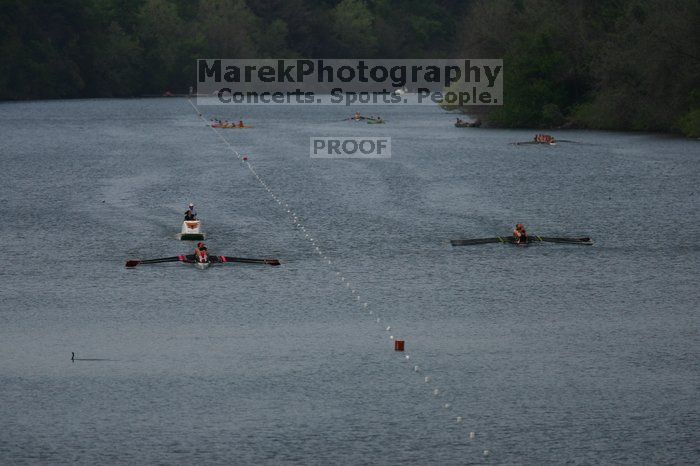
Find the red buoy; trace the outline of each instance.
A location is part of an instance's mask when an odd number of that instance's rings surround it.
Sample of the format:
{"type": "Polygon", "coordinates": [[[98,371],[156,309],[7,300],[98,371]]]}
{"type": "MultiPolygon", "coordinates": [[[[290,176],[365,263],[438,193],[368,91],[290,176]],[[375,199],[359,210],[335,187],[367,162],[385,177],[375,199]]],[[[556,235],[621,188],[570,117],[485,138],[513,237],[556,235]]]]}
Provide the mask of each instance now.
{"type": "Polygon", "coordinates": [[[404,351],[404,340],[395,340],[394,343],[394,350],[397,351],[404,351]]]}
{"type": "Polygon", "coordinates": [[[248,159],[247,155],[246,157],[245,155],[243,158],[244,161],[247,161],[248,159]]]}

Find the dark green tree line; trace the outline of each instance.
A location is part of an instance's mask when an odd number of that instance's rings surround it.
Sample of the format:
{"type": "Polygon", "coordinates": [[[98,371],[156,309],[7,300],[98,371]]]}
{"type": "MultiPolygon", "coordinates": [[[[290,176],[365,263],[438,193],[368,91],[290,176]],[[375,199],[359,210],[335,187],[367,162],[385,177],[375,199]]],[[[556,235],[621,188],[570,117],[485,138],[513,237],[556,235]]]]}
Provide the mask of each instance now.
{"type": "Polygon", "coordinates": [[[490,123],[497,126],[518,127],[544,127],[564,125],[593,128],[663,131],[681,131],[689,136],[700,137],[700,30],[700,3],[696,0],[621,0],[604,1],[495,0],[474,2],[462,25],[461,54],[476,57],[503,57],[505,67],[505,105],[487,113],[490,123]]]}
{"type": "Polygon", "coordinates": [[[196,58],[311,57],[346,58],[504,58],[505,105],[490,109],[482,116],[493,126],[520,127],[546,127],[566,125],[594,128],[676,131],[700,138],[700,2],[694,0],[207,0],[0,0],[0,99],[60,98],[159,95],[166,91],[183,93],[194,83],[196,58]]]}

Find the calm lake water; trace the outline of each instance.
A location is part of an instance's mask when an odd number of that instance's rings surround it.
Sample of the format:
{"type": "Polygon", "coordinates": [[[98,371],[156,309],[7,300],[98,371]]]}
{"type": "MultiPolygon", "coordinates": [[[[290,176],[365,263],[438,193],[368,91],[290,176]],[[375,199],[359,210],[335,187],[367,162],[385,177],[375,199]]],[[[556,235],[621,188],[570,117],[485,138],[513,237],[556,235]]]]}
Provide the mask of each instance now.
{"type": "Polygon", "coordinates": [[[202,107],[205,117],[243,118],[255,128],[220,132],[242,154],[282,203],[278,204],[251,172],[200,119],[185,99],[165,99],[33,102],[0,104],[0,196],[5,267],[0,268],[0,463],[463,464],[647,464],[700,462],[699,281],[700,143],[661,135],[571,131],[556,131],[557,138],[578,141],[553,147],[508,145],[531,139],[534,132],[453,128],[454,116],[432,107],[359,109],[384,115],[386,126],[340,121],[352,112],[341,107],[202,107]],[[187,202],[195,201],[212,253],[249,257],[278,257],[282,267],[227,265],[200,271],[178,263],[125,269],[124,260],[189,254],[193,244],[175,241],[187,202]],[[391,136],[393,155],[389,160],[321,160],[308,157],[311,136],[391,136]],[[592,236],[594,246],[543,244],[521,247],[497,244],[452,248],[448,239],[506,235],[518,221],[540,236],[592,236]],[[394,352],[391,336],[406,340],[406,352],[394,352]],[[286,210],[295,213],[321,255],[286,210]],[[72,350],[78,358],[103,360],[70,362],[72,350]]]}

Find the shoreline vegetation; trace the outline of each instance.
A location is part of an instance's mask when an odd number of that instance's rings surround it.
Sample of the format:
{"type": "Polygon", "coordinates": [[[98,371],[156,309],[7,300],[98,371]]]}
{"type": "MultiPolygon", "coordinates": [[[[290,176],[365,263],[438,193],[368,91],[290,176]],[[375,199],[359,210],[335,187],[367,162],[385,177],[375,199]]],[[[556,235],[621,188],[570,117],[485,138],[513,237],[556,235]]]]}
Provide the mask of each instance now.
{"type": "Polygon", "coordinates": [[[242,58],[274,57],[463,58],[503,58],[505,105],[497,107],[442,107],[468,114],[483,121],[485,127],[516,128],[572,128],[679,133],[692,138],[700,137],[700,16],[700,3],[695,0],[593,0],[589,1],[523,0],[272,0],[264,2],[230,0],[4,0],[0,12],[0,100],[143,97],[158,97],[169,92],[182,97],[194,83],[196,58],[209,57],[242,58]]]}

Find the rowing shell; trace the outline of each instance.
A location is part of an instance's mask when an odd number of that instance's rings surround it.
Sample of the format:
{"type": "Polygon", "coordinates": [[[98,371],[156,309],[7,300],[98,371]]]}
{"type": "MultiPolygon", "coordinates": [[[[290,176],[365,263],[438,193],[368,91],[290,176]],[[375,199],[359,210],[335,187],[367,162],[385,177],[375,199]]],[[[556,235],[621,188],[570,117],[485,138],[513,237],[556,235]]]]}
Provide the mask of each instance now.
{"type": "Polygon", "coordinates": [[[558,145],[556,141],[548,142],[543,142],[528,141],[524,142],[519,142],[509,143],[512,145],[547,145],[554,146],[558,145]]]}
{"type": "Polygon", "coordinates": [[[520,245],[532,243],[545,242],[567,244],[592,245],[594,241],[588,237],[573,238],[559,237],[544,237],[533,235],[535,236],[529,236],[527,243],[518,242],[511,236],[487,238],[451,240],[452,246],[460,246],[484,244],[495,243],[504,243],[520,245]]]}
{"type": "Polygon", "coordinates": [[[274,266],[279,266],[281,262],[277,259],[268,259],[246,258],[227,256],[208,256],[208,261],[204,262],[200,262],[195,259],[195,255],[182,255],[162,258],[141,260],[137,259],[127,260],[126,267],[130,268],[135,267],[141,264],[157,264],[173,262],[181,262],[187,264],[193,264],[198,268],[202,269],[207,268],[212,264],[238,263],[253,264],[260,264],[274,266]]]}

